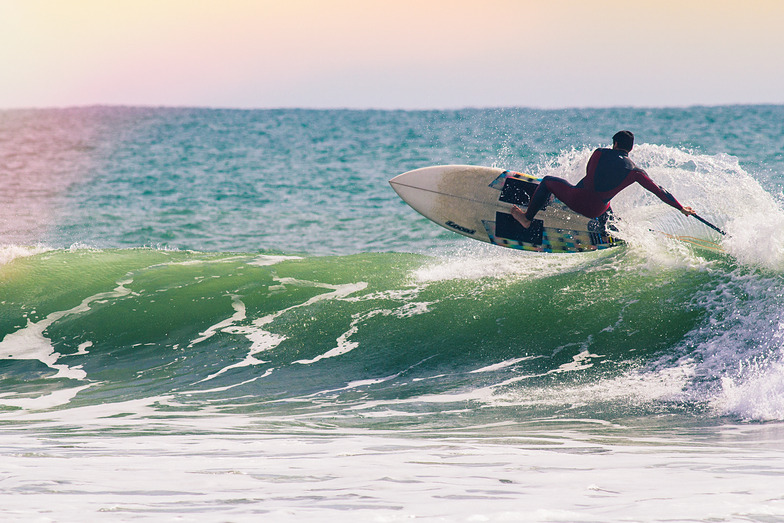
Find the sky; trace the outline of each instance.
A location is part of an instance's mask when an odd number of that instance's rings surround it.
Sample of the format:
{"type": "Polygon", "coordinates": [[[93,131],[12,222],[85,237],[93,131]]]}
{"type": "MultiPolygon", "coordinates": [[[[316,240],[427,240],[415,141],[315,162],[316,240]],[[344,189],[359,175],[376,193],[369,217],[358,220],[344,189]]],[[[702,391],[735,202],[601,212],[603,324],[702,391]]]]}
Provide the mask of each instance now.
{"type": "Polygon", "coordinates": [[[544,108],[629,106],[642,107],[784,103],[784,0],[163,0],[0,0],[0,108],[54,107],[96,105],[187,106],[239,108],[336,108],[435,109],[473,107],[521,107],[544,108]]]}

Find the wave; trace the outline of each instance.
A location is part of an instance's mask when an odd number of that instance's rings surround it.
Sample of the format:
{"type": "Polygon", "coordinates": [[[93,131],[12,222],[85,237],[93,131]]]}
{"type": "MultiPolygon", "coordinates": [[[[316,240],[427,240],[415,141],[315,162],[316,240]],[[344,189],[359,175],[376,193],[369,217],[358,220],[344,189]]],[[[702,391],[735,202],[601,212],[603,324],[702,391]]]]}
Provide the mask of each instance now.
{"type": "Polygon", "coordinates": [[[173,410],[214,408],[284,414],[349,409],[355,421],[388,413],[442,412],[445,404],[521,409],[595,416],[682,410],[753,419],[782,419],[781,352],[783,286],[780,274],[740,265],[734,257],[655,236],[661,243],[659,255],[671,263],[652,265],[649,246],[630,245],[601,253],[574,255],[526,255],[473,243],[437,254],[378,253],[325,257],[262,253],[202,253],[147,249],[95,250],[83,249],[30,252],[1,266],[0,354],[2,361],[0,404],[8,411],[34,411],[167,398],[173,410]]]}
{"type": "MultiPolygon", "coordinates": [[[[784,419],[783,331],[784,213],[780,203],[732,157],[643,144],[634,149],[634,160],[675,196],[727,231],[726,238],[670,209],[640,188],[630,187],[612,201],[624,246],[604,252],[569,255],[522,253],[459,239],[403,239],[416,253],[369,253],[327,256],[309,254],[181,251],[158,249],[57,249],[11,245],[0,246],[0,407],[11,413],[130,402],[165,405],[168,410],[241,409],[288,416],[293,412],[353,412],[349,419],[445,412],[475,405],[477,413],[499,408],[556,415],[621,416],[628,413],[683,412],[757,420],[784,419]]],[[[576,181],[584,172],[591,148],[567,150],[545,163],[517,168],[540,176],[552,174],[576,181]]],[[[423,218],[413,227],[438,231],[423,218]]],[[[371,231],[374,236],[389,237],[388,231],[371,231]]]]}

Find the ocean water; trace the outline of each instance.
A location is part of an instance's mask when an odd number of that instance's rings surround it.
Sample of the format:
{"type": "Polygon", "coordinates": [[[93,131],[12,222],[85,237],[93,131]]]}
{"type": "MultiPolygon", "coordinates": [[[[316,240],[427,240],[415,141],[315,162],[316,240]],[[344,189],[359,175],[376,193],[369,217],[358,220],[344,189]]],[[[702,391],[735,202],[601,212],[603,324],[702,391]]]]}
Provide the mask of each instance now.
{"type": "Polygon", "coordinates": [[[455,111],[235,110],[104,107],[0,111],[0,518],[4,521],[765,521],[784,521],[784,106],[731,106],[669,109],[471,109],[455,111]],[[624,246],[602,252],[560,255],[524,253],[473,242],[425,220],[399,200],[386,181],[417,166],[458,163],[496,166],[534,174],[580,179],[590,153],[625,127],[638,136],[632,159],[679,199],[728,232],[726,238],[679,214],[639,188],[628,188],[613,201],[624,246]],[[688,237],[719,243],[719,250],[673,237],[688,237]]]}

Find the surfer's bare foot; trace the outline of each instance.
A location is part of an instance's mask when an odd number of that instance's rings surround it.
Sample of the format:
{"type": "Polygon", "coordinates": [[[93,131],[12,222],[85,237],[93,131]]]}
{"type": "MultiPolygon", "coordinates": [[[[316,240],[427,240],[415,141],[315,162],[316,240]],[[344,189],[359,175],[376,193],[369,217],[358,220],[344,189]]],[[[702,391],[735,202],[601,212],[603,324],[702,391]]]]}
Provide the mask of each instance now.
{"type": "Polygon", "coordinates": [[[513,206],[511,210],[512,216],[526,229],[530,227],[532,222],[526,216],[524,211],[517,206],[513,206]]]}

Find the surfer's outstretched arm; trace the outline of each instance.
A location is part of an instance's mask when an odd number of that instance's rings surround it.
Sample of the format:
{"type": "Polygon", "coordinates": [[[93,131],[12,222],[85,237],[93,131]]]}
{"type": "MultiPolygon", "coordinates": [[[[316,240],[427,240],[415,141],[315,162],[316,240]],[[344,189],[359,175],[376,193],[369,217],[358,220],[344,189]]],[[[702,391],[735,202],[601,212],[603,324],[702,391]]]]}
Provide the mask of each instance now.
{"type": "Polygon", "coordinates": [[[632,172],[635,176],[635,181],[641,185],[647,190],[654,194],[665,203],[677,209],[686,216],[695,215],[696,211],[690,207],[686,207],[680,204],[671,193],[655,183],[643,170],[637,170],[632,172]]]}

